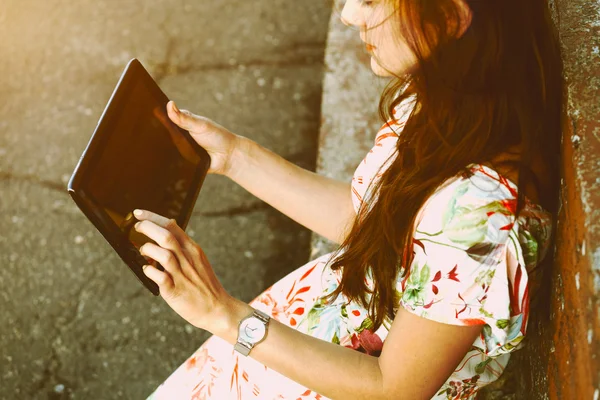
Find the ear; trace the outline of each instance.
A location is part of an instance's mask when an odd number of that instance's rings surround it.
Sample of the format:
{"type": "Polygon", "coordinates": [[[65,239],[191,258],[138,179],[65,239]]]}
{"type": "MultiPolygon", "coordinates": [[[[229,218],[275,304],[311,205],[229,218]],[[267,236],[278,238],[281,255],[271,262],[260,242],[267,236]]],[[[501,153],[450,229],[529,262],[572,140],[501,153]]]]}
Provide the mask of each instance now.
{"type": "MultiPolygon", "coordinates": [[[[458,29],[455,30],[458,39],[462,36],[470,26],[472,19],[472,11],[466,0],[454,0],[456,8],[456,14],[460,21],[452,21],[458,23],[458,29]]],[[[452,25],[453,30],[454,29],[455,25],[452,25]]]]}

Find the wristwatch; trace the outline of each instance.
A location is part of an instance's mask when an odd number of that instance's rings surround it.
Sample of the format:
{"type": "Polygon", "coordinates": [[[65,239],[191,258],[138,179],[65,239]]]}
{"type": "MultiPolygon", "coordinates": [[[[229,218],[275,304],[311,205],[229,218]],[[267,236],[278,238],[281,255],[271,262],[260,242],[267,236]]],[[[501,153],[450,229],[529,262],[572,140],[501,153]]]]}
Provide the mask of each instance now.
{"type": "Polygon", "coordinates": [[[234,349],[243,355],[247,357],[253,347],[265,339],[267,332],[268,323],[270,319],[270,316],[258,310],[254,310],[254,312],[240,321],[238,328],[238,333],[237,342],[234,347],[234,349]]]}

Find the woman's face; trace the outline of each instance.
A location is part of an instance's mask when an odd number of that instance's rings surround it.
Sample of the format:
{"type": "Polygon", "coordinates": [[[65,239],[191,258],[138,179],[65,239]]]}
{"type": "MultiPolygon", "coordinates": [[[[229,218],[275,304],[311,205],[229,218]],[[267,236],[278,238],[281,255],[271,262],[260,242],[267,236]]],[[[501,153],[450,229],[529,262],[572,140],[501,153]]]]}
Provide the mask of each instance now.
{"type": "MultiPolygon", "coordinates": [[[[409,72],[417,64],[417,59],[406,43],[399,29],[398,12],[394,8],[394,1],[386,0],[346,0],[341,15],[341,20],[344,24],[359,27],[361,40],[366,43],[367,50],[371,56],[371,68],[376,75],[385,76],[403,75],[409,72]]],[[[457,7],[457,18],[447,20],[448,33],[458,37],[462,36],[471,23],[472,13],[465,0],[454,0],[457,7]]],[[[422,56],[427,57],[432,51],[424,41],[421,50],[422,56]]]]}
{"type": "Polygon", "coordinates": [[[415,65],[416,59],[408,47],[402,40],[395,21],[396,17],[393,9],[386,0],[375,0],[371,1],[359,0],[346,0],[341,15],[341,20],[344,24],[359,27],[361,40],[366,43],[366,48],[371,56],[371,68],[376,75],[383,76],[403,75],[415,65]]]}

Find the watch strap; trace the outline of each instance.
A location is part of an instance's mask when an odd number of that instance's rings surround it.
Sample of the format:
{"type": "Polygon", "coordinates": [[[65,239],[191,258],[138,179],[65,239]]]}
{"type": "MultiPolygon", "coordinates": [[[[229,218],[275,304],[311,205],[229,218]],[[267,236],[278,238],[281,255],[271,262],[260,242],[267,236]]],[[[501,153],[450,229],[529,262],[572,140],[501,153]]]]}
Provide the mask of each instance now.
{"type": "Polygon", "coordinates": [[[252,315],[256,317],[262,321],[266,324],[268,323],[271,317],[267,314],[259,310],[257,310],[255,309],[252,315]]]}
{"type": "Polygon", "coordinates": [[[240,353],[245,356],[249,356],[248,355],[253,346],[248,347],[246,344],[239,341],[235,344],[234,349],[240,353]]]}

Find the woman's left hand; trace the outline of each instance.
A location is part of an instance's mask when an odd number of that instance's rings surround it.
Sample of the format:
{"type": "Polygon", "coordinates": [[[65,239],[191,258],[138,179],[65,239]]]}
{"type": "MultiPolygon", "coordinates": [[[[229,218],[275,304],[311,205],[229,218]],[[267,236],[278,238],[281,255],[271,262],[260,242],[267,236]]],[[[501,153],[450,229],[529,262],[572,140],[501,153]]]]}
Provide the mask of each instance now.
{"type": "Polygon", "coordinates": [[[141,254],[158,262],[164,267],[165,271],[161,271],[152,265],[144,266],[144,274],[159,286],[160,294],[172,309],[194,326],[212,332],[214,328],[225,320],[229,302],[233,299],[225,290],[217,278],[203,250],[179,227],[174,219],[169,219],[147,210],[142,210],[140,215],[134,214],[139,221],[134,228],[158,244],[147,242],[139,248],[141,254]]]}

